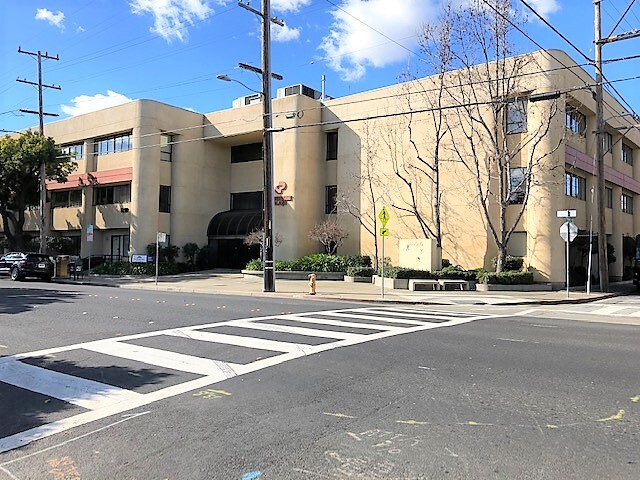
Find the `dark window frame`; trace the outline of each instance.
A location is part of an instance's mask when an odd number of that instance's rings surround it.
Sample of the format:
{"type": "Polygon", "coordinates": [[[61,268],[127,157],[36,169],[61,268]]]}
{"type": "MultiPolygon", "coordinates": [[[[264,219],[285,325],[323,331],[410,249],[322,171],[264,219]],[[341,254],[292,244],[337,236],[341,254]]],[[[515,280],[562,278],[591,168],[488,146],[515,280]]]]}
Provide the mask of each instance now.
{"type": "Polygon", "coordinates": [[[264,191],[254,191],[252,192],[234,192],[230,194],[230,210],[262,210],[264,206],[263,203],[264,191]]]}
{"type": "Polygon", "coordinates": [[[577,108],[567,104],[565,114],[565,125],[568,130],[574,133],[583,137],[586,137],[586,132],[587,122],[586,115],[579,111],[577,108]]]}
{"type": "Polygon", "coordinates": [[[326,133],[326,160],[328,161],[333,160],[337,160],[338,156],[338,130],[326,133]]]}
{"type": "Polygon", "coordinates": [[[621,151],[621,158],[622,162],[629,165],[633,165],[633,147],[630,146],[623,142],[622,144],[621,151]]]}
{"type": "Polygon", "coordinates": [[[527,132],[527,125],[528,103],[526,98],[519,97],[510,99],[507,103],[506,110],[506,117],[505,121],[507,134],[518,134],[527,132]]]}
{"type": "Polygon", "coordinates": [[[159,213],[171,213],[171,186],[165,185],[160,185],[159,192],[159,213]]]}
{"type": "Polygon", "coordinates": [[[61,208],[82,207],[82,189],[73,189],[71,190],[55,190],[51,192],[51,204],[52,208],[61,208]]]}
{"type": "Polygon", "coordinates": [[[167,133],[162,133],[160,137],[160,161],[172,162],[173,158],[173,144],[175,136],[167,133]]]}
{"type": "Polygon", "coordinates": [[[329,185],[325,187],[325,214],[333,214],[337,213],[337,185],[329,185]]]}
{"type": "Polygon", "coordinates": [[[109,205],[129,203],[131,200],[131,183],[126,184],[112,185],[106,185],[94,188],[93,206],[105,205],[109,205]]]}
{"type": "Polygon", "coordinates": [[[127,133],[122,133],[105,137],[98,138],[94,140],[94,156],[100,156],[132,150],[132,132],[125,132],[127,133]]]}
{"type": "Polygon", "coordinates": [[[586,201],[586,180],[585,178],[566,171],[565,176],[565,195],[581,200],[586,201]]]}
{"type": "Polygon", "coordinates": [[[613,207],[613,189],[608,187],[605,187],[605,204],[606,208],[608,208],[612,209],[613,207]]]}
{"type": "Polygon", "coordinates": [[[622,193],[620,199],[621,197],[621,212],[629,214],[633,214],[633,199],[634,201],[633,195],[625,194],[627,193],[622,193]]]}
{"type": "Polygon", "coordinates": [[[263,161],[263,142],[258,143],[255,143],[231,146],[231,163],[242,163],[256,161],[263,161]]]}
{"type": "Polygon", "coordinates": [[[509,204],[520,204],[524,203],[525,196],[526,192],[526,181],[527,169],[522,167],[518,167],[516,168],[511,168],[509,174],[510,195],[509,200],[509,204]],[[518,178],[513,174],[516,172],[520,172],[521,176],[518,178]],[[517,184],[515,181],[517,178],[517,184]]]}

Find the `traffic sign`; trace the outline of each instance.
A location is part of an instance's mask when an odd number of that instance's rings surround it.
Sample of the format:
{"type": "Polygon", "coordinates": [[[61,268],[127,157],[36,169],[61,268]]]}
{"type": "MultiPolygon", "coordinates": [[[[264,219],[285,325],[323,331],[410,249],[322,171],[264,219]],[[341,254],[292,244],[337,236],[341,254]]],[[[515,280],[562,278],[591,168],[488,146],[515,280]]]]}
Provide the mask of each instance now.
{"type": "Polygon", "coordinates": [[[556,213],[558,218],[575,218],[577,215],[577,211],[575,210],[558,210],[556,213]]]}
{"type": "Polygon", "coordinates": [[[389,236],[390,231],[388,228],[384,227],[383,227],[379,229],[380,236],[384,237],[389,236]]]}
{"type": "Polygon", "coordinates": [[[379,215],[379,218],[383,227],[385,227],[388,222],[390,217],[386,207],[383,207],[379,215]]]}
{"type": "Polygon", "coordinates": [[[571,242],[577,237],[578,233],[578,227],[574,223],[570,222],[565,222],[560,228],[560,236],[566,243],[567,241],[571,242]]]}
{"type": "Polygon", "coordinates": [[[94,228],[93,224],[89,224],[88,226],[87,224],[87,242],[93,242],[94,236],[94,228]]]}

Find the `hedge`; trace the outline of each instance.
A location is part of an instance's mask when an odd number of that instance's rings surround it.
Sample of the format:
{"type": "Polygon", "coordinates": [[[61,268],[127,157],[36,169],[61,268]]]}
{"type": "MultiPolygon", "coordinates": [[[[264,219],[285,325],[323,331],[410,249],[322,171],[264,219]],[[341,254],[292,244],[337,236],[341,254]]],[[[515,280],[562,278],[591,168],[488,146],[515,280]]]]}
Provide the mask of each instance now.
{"type": "Polygon", "coordinates": [[[480,283],[487,284],[514,285],[529,284],[534,284],[533,272],[529,271],[525,272],[512,271],[500,272],[490,272],[482,271],[478,273],[478,280],[480,283]]]}
{"type": "MultiPolygon", "coordinates": [[[[276,271],[297,271],[320,272],[347,272],[350,267],[355,267],[362,268],[371,266],[371,258],[368,256],[352,255],[354,256],[341,256],[319,253],[306,256],[296,260],[290,261],[276,261],[276,271]]],[[[263,268],[261,260],[257,259],[249,261],[245,268],[249,270],[259,271],[263,268]]]]}
{"type": "Polygon", "coordinates": [[[346,274],[352,277],[372,277],[376,272],[374,268],[368,267],[352,266],[347,269],[346,274]]]}
{"type": "MultiPolygon", "coordinates": [[[[155,276],[155,263],[140,263],[118,262],[104,263],[92,268],[92,273],[107,275],[130,275],[155,276]]],[[[158,267],[159,275],[172,275],[192,271],[193,266],[185,263],[171,263],[161,262],[158,267]]]]}
{"type": "MultiPolygon", "coordinates": [[[[385,267],[384,274],[386,278],[403,279],[454,279],[470,281],[476,280],[477,270],[472,270],[466,271],[456,267],[446,267],[439,271],[433,271],[419,270],[392,266],[390,267],[385,267]]],[[[382,271],[378,273],[381,275],[382,271]]]]}

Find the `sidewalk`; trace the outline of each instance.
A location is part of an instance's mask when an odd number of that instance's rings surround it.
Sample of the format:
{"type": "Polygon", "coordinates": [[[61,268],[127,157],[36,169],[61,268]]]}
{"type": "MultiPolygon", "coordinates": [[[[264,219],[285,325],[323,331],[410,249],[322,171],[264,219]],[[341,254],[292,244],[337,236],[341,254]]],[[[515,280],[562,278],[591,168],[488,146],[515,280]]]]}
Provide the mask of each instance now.
{"type": "Polygon", "coordinates": [[[466,291],[411,292],[407,290],[386,290],[383,300],[380,287],[365,283],[351,283],[340,281],[318,281],[316,296],[308,295],[308,285],[306,280],[276,280],[276,293],[262,293],[262,278],[258,277],[244,278],[242,274],[214,270],[159,277],[157,286],[154,278],[126,276],[122,277],[91,275],[76,280],[57,278],[53,280],[59,283],[108,286],[123,288],[213,294],[299,298],[335,300],[419,304],[480,304],[503,305],[525,305],[583,303],[590,302],[634,292],[636,287],[629,281],[611,284],[611,292],[606,294],[593,292],[589,295],[585,294],[584,287],[572,289],[568,299],[566,290],[541,292],[511,291],[494,291],[490,292],[466,291]]]}

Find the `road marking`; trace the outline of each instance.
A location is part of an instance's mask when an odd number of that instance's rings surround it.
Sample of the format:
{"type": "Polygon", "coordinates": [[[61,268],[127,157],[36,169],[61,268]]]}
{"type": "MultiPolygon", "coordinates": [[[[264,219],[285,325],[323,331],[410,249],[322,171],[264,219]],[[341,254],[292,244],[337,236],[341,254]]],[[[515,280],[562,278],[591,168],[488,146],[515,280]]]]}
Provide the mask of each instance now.
{"type": "Polygon", "coordinates": [[[117,404],[124,401],[135,400],[142,395],[132,391],[66,374],[24,363],[18,360],[0,363],[0,381],[28,390],[61,400],[91,410],[107,405],[117,404]]]}
{"type": "Polygon", "coordinates": [[[501,338],[496,338],[496,340],[507,341],[512,342],[523,343],[527,343],[538,344],[541,342],[534,341],[530,341],[521,339],[501,338]]]}
{"type": "Polygon", "coordinates": [[[624,409],[620,409],[617,413],[609,417],[598,419],[597,422],[606,422],[616,420],[621,420],[625,414],[625,410],[624,409]]]}
{"type": "Polygon", "coordinates": [[[354,419],[358,418],[357,417],[345,414],[339,413],[337,413],[323,412],[324,415],[331,416],[339,418],[354,419]]]}
{"type": "MultiPolygon", "coordinates": [[[[444,321],[438,323],[422,322],[418,324],[407,324],[404,328],[380,329],[376,326],[378,332],[367,334],[355,334],[256,322],[282,318],[274,315],[226,321],[123,336],[47,349],[0,358],[0,371],[7,365],[28,358],[51,355],[74,350],[84,349],[172,369],[200,373],[202,377],[143,394],[123,390],[120,400],[89,403],[94,409],[0,439],[0,453],[24,446],[36,440],[48,437],[114,415],[133,410],[164,399],[194,391],[200,391],[234,376],[253,372],[312,354],[373,341],[402,334],[460,325],[482,319],[508,317],[512,315],[483,314],[463,317],[443,314],[439,319],[444,321]],[[298,344],[246,337],[242,337],[245,346],[255,343],[285,353],[254,361],[245,365],[230,363],[129,344],[125,341],[164,335],[195,337],[201,340],[207,339],[228,340],[228,345],[238,341],[238,336],[217,334],[213,338],[200,330],[226,326],[241,327],[250,330],[293,333],[313,337],[321,337],[335,340],[318,345],[304,345],[298,349],[298,344]]],[[[305,313],[310,320],[313,315],[324,316],[328,313],[348,313],[357,314],[367,309],[343,309],[305,313]]],[[[383,314],[394,314],[395,308],[380,307],[375,309],[383,314]]],[[[100,385],[117,396],[121,393],[116,387],[100,385]]],[[[57,373],[43,369],[47,371],[47,378],[51,379],[57,373]]],[[[88,381],[77,381],[76,386],[88,381]]],[[[388,318],[379,318],[387,322],[388,318]]]]}
{"type": "Polygon", "coordinates": [[[396,423],[410,425],[429,425],[430,423],[425,421],[407,420],[396,420],[396,423]]]}
{"type": "Polygon", "coordinates": [[[390,323],[394,323],[408,325],[424,325],[425,322],[416,320],[402,319],[385,318],[380,316],[375,316],[359,314],[355,314],[338,312],[325,312],[321,314],[324,316],[330,316],[342,318],[349,318],[366,320],[373,321],[382,321],[390,323]]]}
{"type": "Polygon", "coordinates": [[[369,324],[353,322],[348,322],[337,320],[320,319],[306,316],[284,315],[279,318],[295,321],[319,324],[324,325],[348,327],[383,331],[384,330],[392,331],[395,330],[400,330],[398,327],[388,326],[377,324],[369,324]]]}

